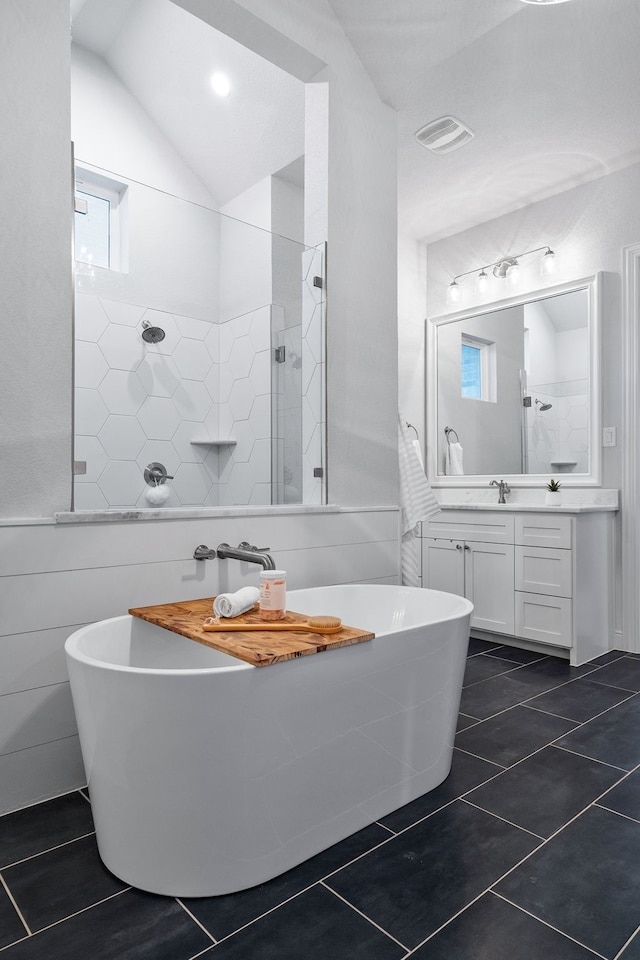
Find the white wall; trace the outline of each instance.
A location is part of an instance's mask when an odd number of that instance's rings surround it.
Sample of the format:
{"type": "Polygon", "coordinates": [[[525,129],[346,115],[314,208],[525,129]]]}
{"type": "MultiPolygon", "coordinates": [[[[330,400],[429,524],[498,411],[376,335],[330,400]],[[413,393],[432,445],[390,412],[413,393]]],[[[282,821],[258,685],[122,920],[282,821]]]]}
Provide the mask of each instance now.
{"type": "Polygon", "coordinates": [[[103,60],[86,50],[72,45],[71,89],[72,95],[71,132],[77,164],[107,170],[115,179],[128,184],[125,220],[129,264],[124,272],[94,268],[89,272],[82,263],[76,267],[77,280],[83,292],[143,307],[156,309],[210,321],[217,320],[219,273],[220,218],[215,212],[214,200],[174,148],[103,60]]]}
{"type": "Polygon", "coordinates": [[[1,5],[0,108],[0,183],[2,187],[2,227],[0,243],[0,331],[4,361],[0,387],[0,516],[46,516],[69,506],[71,494],[72,283],[71,278],[71,176],[69,78],[69,0],[7,0],[1,5]]]}
{"type": "Polygon", "coordinates": [[[271,178],[265,178],[221,208],[220,229],[220,322],[224,322],[258,308],[272,303],[271,178]]]}
{"type": "Polygon", "coordinates": [[[558,358],[556,335],[556,330],[544,306],[544,302],[537,301],[524,306],[524,323],[528,333],[525,359],[529,384],[546,384],[553,383],[558,379],[556,369],[558,358]]]}
{"type": "Polygon", "coordinates": [[[76,158],[92,163],[131,179],[198,204],[215,208],[215,200],[138,102],[104,60],[85,48],[71,44],[71,126],[76,158]]]}

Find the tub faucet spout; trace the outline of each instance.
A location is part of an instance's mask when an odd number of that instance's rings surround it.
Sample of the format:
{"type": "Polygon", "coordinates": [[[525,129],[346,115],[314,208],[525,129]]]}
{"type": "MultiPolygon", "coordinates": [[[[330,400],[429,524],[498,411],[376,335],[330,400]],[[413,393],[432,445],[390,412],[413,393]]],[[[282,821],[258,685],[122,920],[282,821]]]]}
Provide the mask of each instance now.
{"type": "Polygon", "coordinates": [[[224,559],[228,558],[260,564],[265,569],[274,570],[276,567],[274,559],[269,552],[269,548],[259,548],[246,542],[242,542],[236,547],[232,547],[226,543],[220,544],[217,549],[217,554],[219,559],[224,559]]]}

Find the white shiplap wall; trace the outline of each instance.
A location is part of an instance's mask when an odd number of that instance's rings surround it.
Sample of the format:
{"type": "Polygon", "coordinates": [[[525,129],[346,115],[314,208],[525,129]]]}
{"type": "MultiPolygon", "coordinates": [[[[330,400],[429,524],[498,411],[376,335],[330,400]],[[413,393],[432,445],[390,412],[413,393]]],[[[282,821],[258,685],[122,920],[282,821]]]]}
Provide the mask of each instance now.
{"type": "Polygon", "coordinates": [[[288,589],[344,582],[399,582],[398,510],[393,508],[295,514],[122,522],[15,524],[0,526],[0,814],[77,787],[85,783],[62,645],[70,633],[83,624],[125,613],[130,607],[209,596],[258,581],[260,567],[229,560],[193,561],[193,550],[201,542],[215,548],[221,541],[236,544],[246,539],[260,547],[269,546],[279,567],[288,570],[288,589]]]}

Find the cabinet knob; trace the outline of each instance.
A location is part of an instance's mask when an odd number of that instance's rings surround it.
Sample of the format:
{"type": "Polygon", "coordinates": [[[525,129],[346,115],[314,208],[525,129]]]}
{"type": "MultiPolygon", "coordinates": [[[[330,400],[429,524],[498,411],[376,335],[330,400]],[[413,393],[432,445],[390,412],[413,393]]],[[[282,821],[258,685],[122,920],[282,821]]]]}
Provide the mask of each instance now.
{"type": "Polygon", "coordinates": [[[458,543],[457,545],[456,543],[456,549],[458,550],[462,550],[462,545],[458,543]]]}
{"type": "Polygon", "coordinates": [[[467,544],[465,544],[464,547],[465,550],[470,551],[471,549],[469,545],[467,544]]]}

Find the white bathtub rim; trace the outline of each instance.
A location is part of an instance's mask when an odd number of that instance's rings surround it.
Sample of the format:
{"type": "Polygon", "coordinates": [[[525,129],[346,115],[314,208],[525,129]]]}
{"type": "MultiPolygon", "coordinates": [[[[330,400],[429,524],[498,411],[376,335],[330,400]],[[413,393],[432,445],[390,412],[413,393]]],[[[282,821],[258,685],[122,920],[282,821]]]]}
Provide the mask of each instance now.
{"type": "MultiPolygon", "coordinates": [[[[87,655],[79,649],[79,644],[86,633],[90,633],[96,626],[118,625],[127,621],[132,623],[134,619],[131,615],[125,614],[120,616],[94,622],[83,627],[69,636],[64,645],[65,651],[68,657],[85,665],[92,668],[112,672],[131,674],[140,674],[165,677],[174,675],[182,677],[214,675],[245,670],[255,670],[255,666],[246,662],[239,660],[226,666],[176,668],[140,667],[114,663],[87,655]]],[[[231,655],[225,654],[232,660],[236,660],[231,655]]],[[[157,627],[158,631],[166,628],[157,627]]],[[[185,641],[189,639],[182,637],[185,641]]]]}
{"type": "MultiPolygon", "coordinates": [[[[80,644],[87,633],[91,633],[97,626],[119,625],[125,622],[133,623],[135,618],[128,613],[88,624],[73,632],[65,642],[64,648],[67,656],[92,668],[111,672],[166,677],[174,675],[178,677],[205,676],[259,669],[254,665],[212,648],[216,652],[228,657],[233,662],[228,665],[219,665],[208,667],[141,667],[115,663],[88,655],[80,649],[80,644]]],[[[456,606],[447,614],[421,622],[402,625],[393,625],[390,629],[376,632],[373,640],[365,643],[371,643],[388,636],[399,635],[414,630],[463,619],[473,611],[473,604],[462,596],[402,585],[375,585],[375,591],[390,589],[396,592],[420,593],[423,597],[426,593],[438,593],[456,600],[456,606]]],[[[287,595],[295,600],[297,594],[314,590],[331,592],[332,588],[363,587],[365,594],[372,584],[335,584],[314,588],[302,588],[292,591],[287,595]]],[[[170,633],[174,632],[156,625],[156,629],[170,633]]],[[[188,640],[178,633],[174,634],[188,640]]]]}

